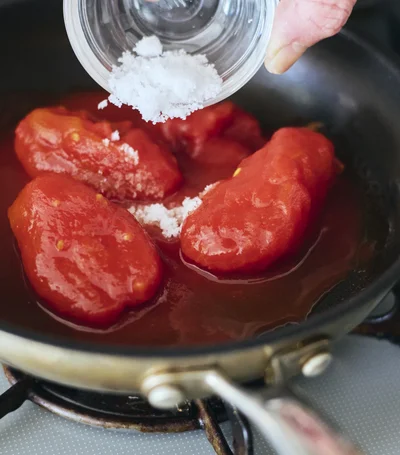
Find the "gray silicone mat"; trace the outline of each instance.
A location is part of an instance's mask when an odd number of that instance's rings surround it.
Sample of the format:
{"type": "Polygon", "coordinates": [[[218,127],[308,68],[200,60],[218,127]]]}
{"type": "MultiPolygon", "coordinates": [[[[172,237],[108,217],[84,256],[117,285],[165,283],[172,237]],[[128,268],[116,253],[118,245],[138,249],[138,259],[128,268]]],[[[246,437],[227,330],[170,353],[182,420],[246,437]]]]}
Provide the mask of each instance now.
{"type": "MultiPolygon", "coordinates": [[[[347,434],[362,447],[367,455],[400,455],[400,348],[385,341],[352,336],[346,338],[335,347],[336,360],[330,370],[322,377],[311,380],[300,380],[299,385],[305,395],[312,399],[324,412],[346,430],[347,434]]],[[[107,430],[89,427],[66,421],[36,407],[30,403],[25,403],[22,408],[0,421],[0,454],[9,455],[178,455],[213,455],[213,451],[202,431],[179,434],[159,435],[107,430]]],[[[256,434],[256,454],[272,455],[273,453],[262,439],[256,434]]],[[[8,388],[8,384],[4,376],[0,376],[0,393],[8,388]]]]}

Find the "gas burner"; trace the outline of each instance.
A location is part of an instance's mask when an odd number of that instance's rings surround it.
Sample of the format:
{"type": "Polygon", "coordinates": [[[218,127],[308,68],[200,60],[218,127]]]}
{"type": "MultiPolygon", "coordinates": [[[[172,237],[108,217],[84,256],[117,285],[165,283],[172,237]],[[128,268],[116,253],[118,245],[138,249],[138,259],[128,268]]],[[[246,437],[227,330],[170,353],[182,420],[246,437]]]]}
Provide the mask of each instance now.
{"type": "Polygon", "coordinates": [[[69,420],[93,426],[114,429],[134,430],[142,432],[161,433],[176,433],[201,429],[205,431],[207,437],[217,454],[222,455],[253,455],[251,430],[247,421],[234,409],[217,399],[199,400],[185,404],[171,411],[162,411],[151,407],[145,399],[138,395],[114,395],[81,390],[55,384],[32,377],[3,365],[5,374],[12,387],[0,396],[0,418],[17,409],[27,400],[53,413],[69,420]],[[221,429],[220,423],[231,420],[233,433],[232,450],[221,429]]]}

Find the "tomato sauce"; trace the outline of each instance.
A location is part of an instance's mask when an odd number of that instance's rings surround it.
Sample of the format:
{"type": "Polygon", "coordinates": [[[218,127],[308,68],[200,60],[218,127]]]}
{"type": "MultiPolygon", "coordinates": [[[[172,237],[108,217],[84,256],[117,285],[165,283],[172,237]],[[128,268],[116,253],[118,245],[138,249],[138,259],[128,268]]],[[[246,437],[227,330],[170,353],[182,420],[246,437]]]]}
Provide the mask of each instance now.
{"type": "MultiPolygon", "coordinates": [[[[288,323],[297,323],[305,319],[326,293],[343,280],[351,271],[362,267],[374,253],[375,239],[365,235],[364,222],[367,203],[360,185],[348,169],[339,177],[330,192],[319,220],[308,233],[302,248],[293,256],[275,264],[265,272],[250,277],[238,276],[219,278],[185,262],[181,255],[178,241],[168,241],[163,238],[157,228],[147,228],[155,241],[165,266],[164,283],[155,299],[133,310],[127,310],[115,325],[101,330],[76,325],[56,315],[34,294],[25,277],[7,217],[7,210],[29,179],[14,153],[13,132],[8,132],[0,141],[0,178],[3,186],[0,201],[0,247],[2,252],[0,290],[2,301],[0,308],[0,319],[45,334],[95,342],[101,342],[119,345],[158,346],[196,345],[243,339],[258,335],[288,323]]],[[[197,162],[183,153],[176,158],[186,183],[175,195],[169,197],[166,201],[180,201],[186,196],[196,196],[209,184],[232,175],[232,165],[211,166],[197,162]]],[[[63,103],[68,108],[94,108],[93,98],[72,97],[63,103]]]]}

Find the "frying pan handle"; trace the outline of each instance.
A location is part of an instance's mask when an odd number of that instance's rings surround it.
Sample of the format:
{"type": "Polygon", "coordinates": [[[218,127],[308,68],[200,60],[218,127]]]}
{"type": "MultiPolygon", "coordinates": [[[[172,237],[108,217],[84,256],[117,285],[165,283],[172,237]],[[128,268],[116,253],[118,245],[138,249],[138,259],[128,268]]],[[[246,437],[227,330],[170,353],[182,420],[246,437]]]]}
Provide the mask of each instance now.
{"type": "Polygon", "coordinates": [[[262,393],[251,393],[233,383],[217,372],[211,372],[207,376],[206,380],[208,387],[225,400],[234,406],[255,424],[277,452],[280,455],[363,455],[360,451],[341,435],[322,422],[321,418],[291,393],[290,396],[271,397],[267,400],[262,393]]]}

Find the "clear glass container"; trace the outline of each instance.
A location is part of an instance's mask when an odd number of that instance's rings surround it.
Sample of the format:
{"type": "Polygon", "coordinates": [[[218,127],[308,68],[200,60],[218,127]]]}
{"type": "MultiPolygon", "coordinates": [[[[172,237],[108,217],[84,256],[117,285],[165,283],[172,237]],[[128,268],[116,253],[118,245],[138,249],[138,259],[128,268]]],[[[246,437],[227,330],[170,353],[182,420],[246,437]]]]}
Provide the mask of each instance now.
{"type": "Polygon", "coordinates": [[[78,59],[89,74],[100,86],[109,92],[108,81],[112,66],[118,64],[118,59],[125,50],[131,51],[137,42],[145,36],[156,35],[162,43],[165,50],[183,49],[190,54],[204,54],[214,66],[223,80],[222,93],[215,99],[211,100],[206,104],[212,104],[228,97],[238,90],[249,81],[262,65],[270,35],[275,10],[279,0],[64,0],[64,18],[69,39],[78,59]]]}

